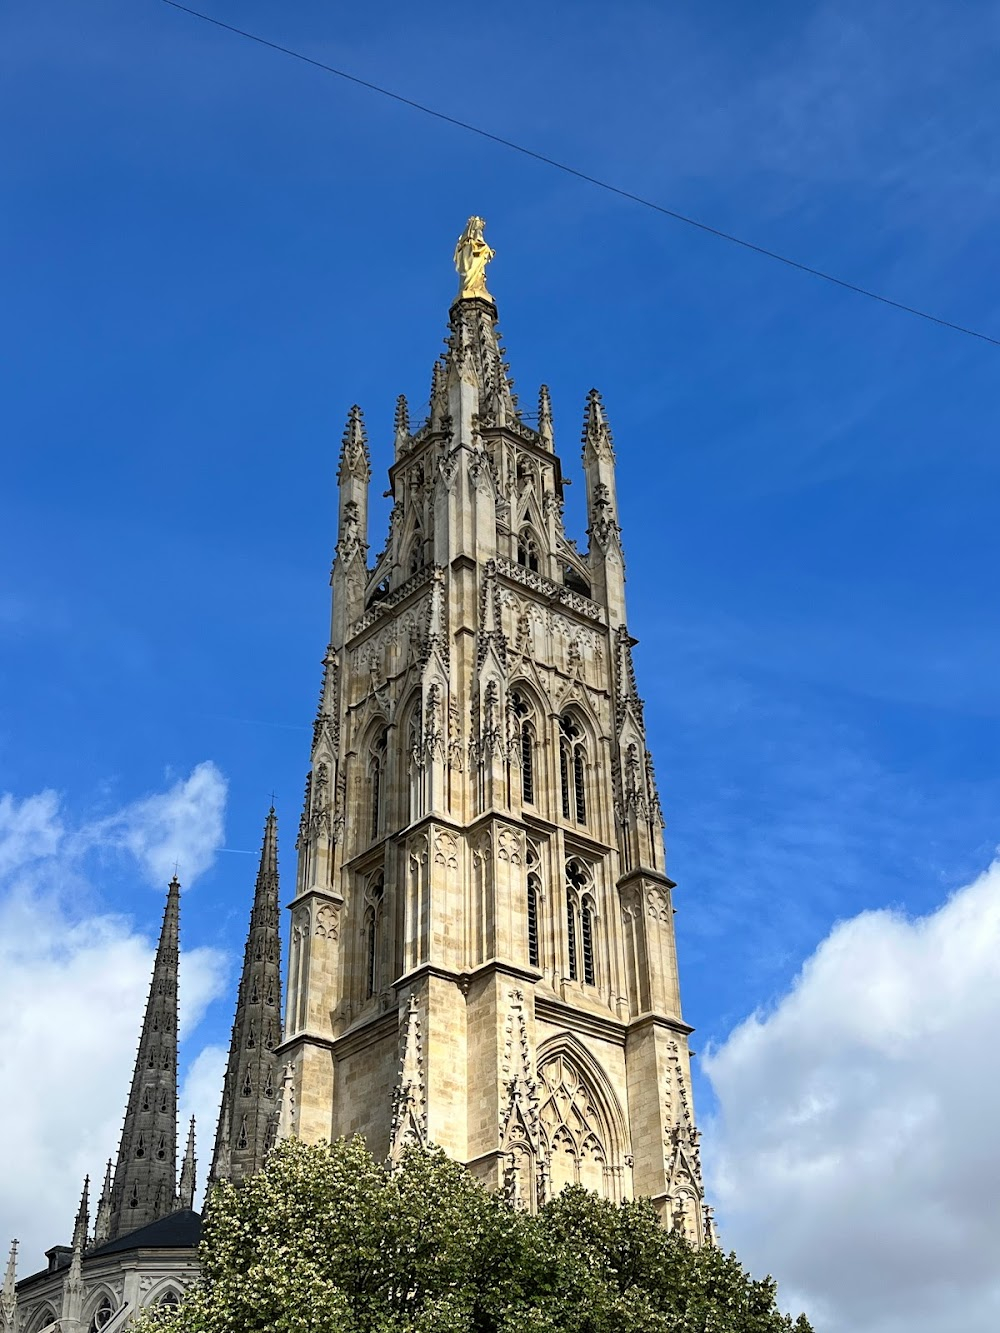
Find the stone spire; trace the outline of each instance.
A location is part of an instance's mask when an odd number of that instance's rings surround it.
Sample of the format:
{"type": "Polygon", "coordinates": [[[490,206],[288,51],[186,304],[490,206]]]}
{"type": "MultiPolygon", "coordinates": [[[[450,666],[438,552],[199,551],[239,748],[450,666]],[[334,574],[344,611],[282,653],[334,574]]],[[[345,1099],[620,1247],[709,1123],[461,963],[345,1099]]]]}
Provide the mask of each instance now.
{"type": "Polygon", "coordinates": [[[177,1146],[177,1067],[179,927],[180,885],[175,874],[170,883],[114,1175],[108,1232],[109,1241],[174,1212],[177,1146]]]}
{"type": "Polygon", "coordinates": [[[89,1233],[89,1175],[84,1180],[83,1191],[74,1226],[71,1259],[68,1274],[63,1286],[62,1299],[62,1312],[63,1320],[72,1326],[74,1322],[79,1320],[85,1293],[82,1274],[83,1253],[87,1245],[89,1233]]]}
{"type": "Polygon", "coordinates": [[[193,1209],[196,1181],[195,1130],[196,1126],[195,1117],[191,1116],[188,1137],[180,1175],[178,1194],[178,1202],[181,1209],[189,1210],[193,1209]]]}
{"type": "Polygon", "coordinates": [[[275,1050],[281,1039],[281,1001],[277,842],[277,819],[272,806],[265,823],[262,849],[233,1027],[210,1183],[225,1179],[237,1182],[261,1169],[271,1141],[280,1092],[281,1068],[275,1050]]]}
{"type": "Polygon", "coordinates": [[[617,627],[625,622],[624,564],[617,505],[613,440],[600,395],[595,388],[588,393],[582,437],[583,448],[582,456],[585,473],[590,544],[590,557],[595,599],[606,606],[610,625],[617,627]]]}
{"type": "Polygon", "coordinates": [[[0,1332],[5,1333],[12,1333],[15,1327],[17,1302],[16,1283],[16,1265],[18,1240],[12,1241],[4,1280],[0,1292],[0,1332]]]}

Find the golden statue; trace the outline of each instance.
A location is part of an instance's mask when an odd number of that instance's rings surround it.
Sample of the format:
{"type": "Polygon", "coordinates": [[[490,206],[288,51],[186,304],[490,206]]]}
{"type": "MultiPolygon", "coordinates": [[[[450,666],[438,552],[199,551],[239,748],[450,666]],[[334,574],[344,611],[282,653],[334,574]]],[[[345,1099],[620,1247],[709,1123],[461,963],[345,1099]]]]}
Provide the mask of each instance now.
{"type": "Polygon", "coordinates": [[[495,253],[486,242],[484,236],[485,220],[479,217],[471,217],[456,245],[454,256],[454,263],[460,278],[460,285],[457,299],[480,298],[492,302],[493,298],[487,290],[485,278],[486,265],[493,259],[495,253]]]}

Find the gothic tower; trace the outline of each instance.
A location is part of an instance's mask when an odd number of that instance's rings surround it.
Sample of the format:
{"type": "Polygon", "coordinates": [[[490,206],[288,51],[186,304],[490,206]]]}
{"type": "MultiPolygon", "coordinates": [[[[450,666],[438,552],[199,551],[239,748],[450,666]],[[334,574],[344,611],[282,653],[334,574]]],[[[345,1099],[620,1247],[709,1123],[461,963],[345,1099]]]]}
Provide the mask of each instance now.
{"type": "Polygon", "coordinates": [[[609,1198],[651,1196],[665,1221],[697,1241],[710,1235],[689,1091],[688,1025],[681,1018],[670,881],[665,872],[661,814],[633,666],[611,432],[598,393],[588,395],[582,436],[590,544],[581,550],[563,529],[563,472],[555,451],[549,391],[542,387],[535,425],[526,423],[513,390],[484,274],[490,251],[474,218],[455,251],[462,287],[451,309],[446,351],[434,365],[428,418],[412,431],[404,398],[397,405],[388,540],[372,563],[367,560],[370,455],[361,411],[351,408],[340,454],[337,547],[332,571],[333,613],[299,835],[283,1057],[291,1065],[281,1129],[311,1141],[360,1131],[376,1154],[395,1158],[408,1143],[434,1142],[527,1208],[575,1180],[609,1198]]]}

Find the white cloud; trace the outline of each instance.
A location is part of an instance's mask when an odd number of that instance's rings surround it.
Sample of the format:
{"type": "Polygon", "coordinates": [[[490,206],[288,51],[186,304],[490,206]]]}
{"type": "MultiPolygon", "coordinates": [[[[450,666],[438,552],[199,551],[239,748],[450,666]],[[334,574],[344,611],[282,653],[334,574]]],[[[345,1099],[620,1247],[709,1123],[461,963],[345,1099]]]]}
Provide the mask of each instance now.
{"type": "MultiPolygon", "coordinates": [[[[70,828],[56,793],[46,792],[18,801],[8,795],[0,799],[0,1010],[4,1033],[0,1046],[0,1164],[0,1245],[15,1234],[21,1239],[21,1275],[41,1267],[45,1247],[67,1242],[84,1174],[102,1178],[105,1159],[115,1153],[152,966],[158,922],[150,923],[148,936],[124,916],[103,912],[82,915],[78,905],[95,897],[85,875],[85,852],[123,845],[118,831],[148,827],[150,836],[128,844],[150,871],[167,842],[179,837],[177,819],[161,813],[203,799],[210,815],[191,819],[193,853],[183,861],[203,868],[223,838],[219,790],[224,800],[225,783],[211,765],[203,765],[164,795],[148,797],[98,825],[70,828]],[[205,829],[217,826],[216,843],[209,846],[205,829]]],[[[203,948],[182,952],[179,985],[182,1036],[195,1030],[208,1004],[221,993],[226,981],[225,957],[216,950],[203,948]]],[[[210,1100],[198,1094],[184,1101],[210,1114],[210,1100]]]]}
{"type": "Polygon", "coordinates": [[[786,1305],[804,1307],[824,1333],[989,1333],[1000,1327],[1000,1157],[996,1127],[1000,1122],[1000,1069],[996,1057],[1000,1011],[1000,861],[928,916],[912,920],[892,911],[866,912],[836,926],[807,962],[791,990],[770,1012],[752,1016],[703,1061],[721,1107],[706,1136],[706,1163],[723,1222],[723,1237],[755,1271],[772,1271],[780,1280],[786,1305]]]}
{"type": "Polygon", "coordinates": [[[132,803],[110,817],[92,825],[83,835],[105,845],[122,848],[131,853],[153,883],[166,883],[174,872],[175,863],[182,882],[189,884],[212,864],[216,851],[223,841],[223,821],[227,789],[225,778],[213,763],[206,761],[197,766],[187,778],[177,781],[168,791],[147,796],[132,803]]]}

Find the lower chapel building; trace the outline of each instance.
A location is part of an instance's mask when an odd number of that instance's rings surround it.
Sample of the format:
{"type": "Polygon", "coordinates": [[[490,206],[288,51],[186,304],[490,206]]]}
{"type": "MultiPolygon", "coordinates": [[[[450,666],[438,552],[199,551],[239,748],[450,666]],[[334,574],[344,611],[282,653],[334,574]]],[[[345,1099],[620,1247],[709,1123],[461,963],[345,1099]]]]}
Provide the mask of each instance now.
{"type": "MultiPolygon", "coordinates": [[[[488,1186],[531,1210],[572,1181],[611,1199],[650,1196],[666,1224],[700,1244],[713,1238],[691,1105],[687,1025],[681,1015],[671,893],[664,860],[663,823],[633,664],[611,432],[597,391],[588,394],[581,441],[589,526],[584,550],[563,529],[563,475],[545,386],[529,425],[513,391],[484,274],[491,252],[473,218],[455,251],[461,281],[444,353],[434,365],[427,418],[413,429],[404,397],[398,400],[389,480],[393,502],[385,546],[368,558],[370,453],[361,411],[351,408],[341,450],[332,615],[301,821],[282,1024],[276,817],[267,817],[209,1181],[238,1180],[259,1169],[278,1135],[313,1141],[361,1132],[375,1154],[395,1161],[409,1144],[437,1143],[488,1186]]],[[[142,1306],[177,1301],[197,1275],[194,1125],[177,1172],[177,987],[179,884],[170,885],[118,1154],[94,1203],[85,1185],[70,1243],[47,1251],[48,1267],[16,1282],[14,1248],[0,1295],[0,1333],[117,1330],[142,1306]]]]}

